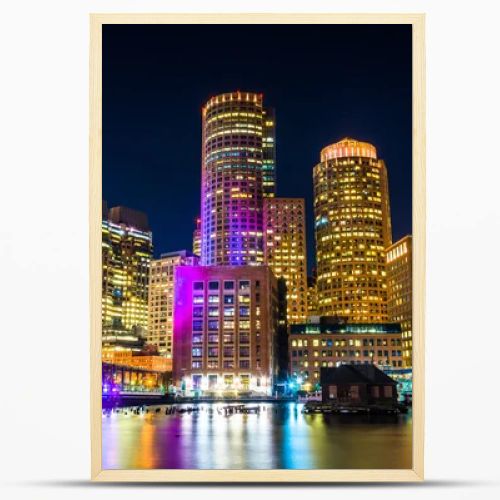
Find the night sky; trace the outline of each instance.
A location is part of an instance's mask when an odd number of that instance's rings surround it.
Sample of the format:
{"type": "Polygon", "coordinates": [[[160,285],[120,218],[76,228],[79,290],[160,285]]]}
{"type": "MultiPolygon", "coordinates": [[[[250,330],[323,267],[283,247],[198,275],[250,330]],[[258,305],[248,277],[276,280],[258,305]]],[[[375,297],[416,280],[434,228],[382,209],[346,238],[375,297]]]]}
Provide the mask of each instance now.
{"type": "Polygon", "coordinates": [[[201,156],[201,107],[213,95],[236,90],[264,93],[264,104],[276,109],[277,177],[277,196],[304,197],[307,203],[308,269],[314,263],[313,200],[312,170],[323,147],[346,136],[373,143],[388,169],[394,241],[411,232],[411,25],[108,25],[103,27],[103,197],[109,206],[124,205],[147,213],[152,231],[155,254],[184,249],[191,250],[194,221],[200,210],[201,156]]]}

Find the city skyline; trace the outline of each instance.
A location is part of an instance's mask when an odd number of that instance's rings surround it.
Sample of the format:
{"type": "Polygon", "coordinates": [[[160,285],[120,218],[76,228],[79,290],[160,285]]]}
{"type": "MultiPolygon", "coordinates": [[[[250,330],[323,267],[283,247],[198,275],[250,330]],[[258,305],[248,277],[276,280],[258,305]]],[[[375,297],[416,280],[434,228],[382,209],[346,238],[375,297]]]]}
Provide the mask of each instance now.
{"type": "MultiPolygon", "coordinates": [[[[214,72],[207,72],[206,66],[176,61],[174,76],[170,74],[171,68],[157,69],[163,44],[173,43],[176,27],[156,27],[143,37],[131,38],[129,30],[141,30],[140,26],[104,28],[104,66],[103,91],[108,90],[103,110],[103,197],[111,205],[124,205],[148,213],[156,258],[162,253],[191,248],[195,219],[199,215],[201,156],[199,144],[201,133],[201,106],[213,95],[236,89],[263,92],[266,104],[276,110],[277,176],[277,196],[306,198],[307,255],[309,273],[315,262],[312,201],[313,195],[312,171],[321,149],[347,135],[373,143],[387,164],[392,213],[394,242],[411,232],[411,155],[411,59],[411,36],[404,26],[355,27],[357,43],[343,43],[344,27],[318,26],[307,41],[293,42],[295,55],[302,61],[311,52],[310,69],[316,64],[322,79],[306,77],[290,80],[291,62],[288,58],[265,58],[256,66],[247,42],[241,44],[237,62],[233,57],[235,50],[229,48],[214,65],[214,72]],[[341,79],[335,72],[335,62],[320,66],[319,59],[332,44],[342,53],[341,79]],[[194,66],[205,74],[202,81],[189,78],[194,66]],[[225,61],[227,72],[215,75],[225,61]],[[127,113],[123,112],[123,99],[127,99],[127,113]],[[131,50],[130,40],[139,41],[131,50]],[[173,78],[166,84],[166,73],[173,78]],[[361,42],[371,39],[369,46],[361,42]],[[161,86],[165,95],[158,94],[161,86]]],[[[243,28],[262,30],[258,45],[280,38],[274,55],[286,46],[298,29],[308,30],[312,27],[273,27],[272,33],[261,26],[243,28]]],[[[223,37],[219,34],[212,37],[207,50],[219,43],[223,37]]],[[[192,40],[186,49],[189,55],[195,50],[192,40]]],[[[185,43],[187,35],[185,31],[177,43],[185,43]]]]}
{"type": "MultiPolygon", "coordinates": [[[[103,223],[103,266],[115,284],[104,297],[115,307],[147,288],[142,277],[149,277],[149,302],[148,340],[157,347],[153,351],[172,359],[173,383],[183,394],[202,391],[256,391],[270,395],[274,386],[316,389],[321,369],[334,368],[335,363],[376,364],[387,370],[403,369],[403,337],[407,367],[411,367],[411,288],[412,276],[407,243],[392,247],[390,205],[385,164],[372,144],[347,138],[324,148],[314,171],[316,249],[319,258],[317,292],[318,316],[307,318],[307,283],[305,269],[303,199],[262,197],[263,178],[261,116],[262,102],[257,95],[234,93],[213,97],[208,103],[217,109],[203,117],[212,127],[203,131],[204,165],[202,176],[201,262],[166,259],[179,253],[162,254],[162,261],[153,261],[150,274],[142,271],[142,262],[151,256],[143,251],[143,241],[129,241],[127,234],[149,229],[147,216],[125,207],[106,209],[111,222],[123,224],[113,245],[106,245],[107,221],[103,223]],[[287,369],[290,382],[280,378],[281,346],[294,325],[296,334],[306,336],[289,341],[287,369]],[[387,265],[391,268],[390,297],[388,291],[387,265]],[[310,339],[308,335],[325,333],[325,338],[310,339]],[[264,241],[264,248],[256,238],[247,237],[260,234],[264,241]],[[346,322],[355,337],[347,338],[346,322]],[[259,249],[264,250],[262,263],[257,258],[259,249]],[[285,279],[285,288],[278,284],[278,279],[285,279]],[[341,334],[335,341],[330,337],[332,333],[341,334]],[[286,316],[291,329],[287,334],[286,316]],[[123,279],[123,269],[130,278],[123,279]],[[387,304],[392,304],[389,318],[387,304]]],[[[132,335],[112,331],[102,339],[114,343],[119,357],[132,335]]],[[[119,312],[108,318],[103,315],[103,326],[122,327],[119,312]]],[[[143,235],[151,242],[149,231],[143,235]]],[[[131,330],[134,342],[139,341],[131,330]]],[[[115,373],[116,381],[123,376],[115,373]]]]}
{"type": "MultiPolygon", "coordinates": [[[[398,467],[411,457],[412,360],[411,173],[411,27],[398,26],[247,25],[209,26],[103,26],[103,240],[102,393],[104,454],[114,453],[131,468],[142,467],[135,453],[112,443],[116,436],[126,436],[129,424],[153,431],[154,440],[167,445],[169,451],[159,464],[150,452],[146,468],[261,468],[261,464],[240,460],[242,452],[270,460],[265,468],[296,468],[300,464],[287,461],[298,445],[309,462],[303,468],[344,468],[349,463],[337,453],[343,446],[329,418],[367,419],[367,426],[353,447],[370,449],[370,435],[386,417],[384,439],[373,447],[378,459],[381,446],[403,451],[391,467],[398,467]],[[235,430],[235,423],[243,434],[255,434],[255,442],[266,452],[255,452],[254,443],[232,440],[228,450],[209,463],[200,444],[217,450],[224,439],[213,434],[217,427],[235,430]],[[318,415],[325,424],[318,441],[308,429],[318,415]],[[180,457],[186,448],[204,460],[193,465],[180,457]],[[200,443],[167,443],[181,435],[201,437],[200,443]],[[119,427],[108,426],[115,419],[119,427]]],[[[118,462],[112,458],[105,461],[112,469],[118,462]]]]}

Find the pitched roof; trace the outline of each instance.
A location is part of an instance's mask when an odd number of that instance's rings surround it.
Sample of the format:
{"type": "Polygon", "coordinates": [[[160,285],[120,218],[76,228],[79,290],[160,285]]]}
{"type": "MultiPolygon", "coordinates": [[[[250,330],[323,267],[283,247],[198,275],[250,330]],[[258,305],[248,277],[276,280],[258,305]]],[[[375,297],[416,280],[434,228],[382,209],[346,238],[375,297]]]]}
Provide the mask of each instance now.
{"type": "Polygon", "coordinates": [[[321,383],[327,382],[340,384],[345,383],[363,383],[367,384],[396,385],[395,381],[384,373],[374,365],[346,365],[348,364],[333,368],[321,368],[321,383]]]}
{"type": "Polygon", "coordinates": [[[398,384],[392,378],[385,374],[382,370],[378,369],[375,365],[372,364],[368,365],[357,365],[352,367],[359,371],[373,383],[382,384],[398,384]]]}

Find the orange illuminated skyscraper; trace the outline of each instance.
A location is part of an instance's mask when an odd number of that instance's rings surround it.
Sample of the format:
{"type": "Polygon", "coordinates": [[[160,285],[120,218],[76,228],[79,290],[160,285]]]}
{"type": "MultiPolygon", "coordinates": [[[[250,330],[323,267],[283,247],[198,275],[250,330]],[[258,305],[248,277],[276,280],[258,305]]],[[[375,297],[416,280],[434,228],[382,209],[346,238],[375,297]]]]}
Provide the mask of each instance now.
{"type": "Polygon", "coordinates": [[[387,257],[388,299],[388,312],[389,320],[400,323],[401,325],[403,345],[403,355],[405,367],[412,367],[412,236],[409,235],[396,242],[388,248],[386,253],[387,257]]]}
{"type": "Polygon", "coordinates": [[[374,145],[349,138],[344,139],[321,150],[320,162],[314,168],[314,201],[317,262],[317,289],[319,314],[344,317],[352,322],[380,323],[388,321],[387,304],[386,249],[392,242],[387,173],[384,161],[379,159],[374,145]]]}

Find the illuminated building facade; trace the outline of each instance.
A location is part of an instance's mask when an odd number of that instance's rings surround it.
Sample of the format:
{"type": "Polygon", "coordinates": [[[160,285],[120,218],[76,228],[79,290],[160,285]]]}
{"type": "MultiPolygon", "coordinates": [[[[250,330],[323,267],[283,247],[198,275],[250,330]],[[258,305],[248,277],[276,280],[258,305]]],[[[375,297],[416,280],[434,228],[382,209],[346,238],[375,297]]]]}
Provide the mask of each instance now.
{"type": "Polygon", "coordinates": [[[149,228],[147,217],[144,213],[124,207],[113,207],[103,216],[102,227],[102,314],[103,336],[105,330],[113,329],[117,331],[121,329],[130,330],[134,327],[147,327],[148,319],[148,290],[149,268],[153,253],[152,234],[149,228]]]}
{"type": "Polygon", "coordinates": [[[175,276],[174,271],[176,267],[185,265],[193,266],[198,264],[198,257],[189,252],[184,250],[184,251],[173,252],[162,254],[160,259],[153,260],[150,267],[148,313],[148,323],[147,340],[149,344],[156,346],[160,355],[170,359],[172,355],[173,315],[175,276]]]}
{"type": "Polygon", "coordinates": [[[276,148],[275,143],[276,139],[275,134],[276,127],[275,112],[273,108],[263,108],[263,136],[262,141],[263,155],[262,170],[263,194],[264,198],[274,197],[276,192],[276,148]]]}
{"type": "Polygon", "coordinates": [[[275,351],[277,324],[279,311],[277,281],[272,272],[267,266],[177,266],[175,272],[174,341],[173,372],[174,383],[187,392],[219,393],[229,391],[239,391],[270,394],[277,369],[275,351]]]}
{"type": "Polygon", "coordinates": [[[408,368],[412,366],[412,236],[408,235],[387,248],[387,267],[388,289],[388,312],[389,320],[401,323],[403,343],[404,366],[408,368]]]}
{"type": "MultiPolygon", "coordinates": [[[[264,193],[263,175],[263,165],[266,160],[266,178],[275,177],[270,173],[274,160],[273,144],[274,132],[270,123],[274,123],[263,106],[263,94],[236,91],[212,97],[204,106],[202,112],[202,175],[201,198],[201,255],[202,265],[208,266],[221,265],[260,265],[264,264],[263,245],[263,218],[262,209],[264,193]],[[265,132],[266,148],[263,147],[263,137],[265,132]]],[[[270,194],[272,188],[270,179],[266,184],[266,194],[270,194]]]]}
{"type": "Polygon", "coordinates": [[[102,326],[102,356],[104,357],[106,353],[116,352],[117,353],[122,353],[122,355],[132,355],[132,352],[136,354],[142,351],[145,345],[146,339],[146,330],[144,327],[135,325],[130,328],[127,328],[122,325],[107,324],[102,326]]]}
{"type": "Polygon", "coordinates": [[[103,349],[102,356],[102,361],[111,364],[131,367],[135,367],[147,370],[161,372],[172,372],[172,360],[163,356],[155,355],[144,355],[140,353],[136,354],[129,350],[118,350],[103,349]]]}
{"type": "Polygon", "coordinates": [[[285,279],[287,290],[287,318],[288,324],[303,323],[307,315],[307,275],[306,252],[305,217],[305,204],[303,198],[266,198],[264,202],[264,236],[265,262],[272,270],[276,277],[285,279]]]}
{"type": "Polygon", "coordinates": [[[114,364],[102,361],[102,384],[103,408],[107,407],[110,408],[114,407],[113,399],[118,396],[131,398],[135,396],[139,398],[150,395],[154,395],[158,396],[163,395],[168,384],[168,376],[167,371],[160,369],[153,370],[139,366],[128,366],[120,364],[114,364]]]}
{"type": "Polygon", "coordinates": [[[315,233],[316,240],[318,312],[323,315],[343,317],[354,323],[387,323],[387,282],[385,266],[385,250],[392,242],[387,174],[384,162],[377,158],[377,151],[373,145],[346,138],[321,150],[320,162],[313,170],[314,188],[315,233]]]}
{"type": "MultiPolygon", "coordinates": [[[[151,383],[161,381],[162,394],[165,391],[168,379],[171,379],[172,365],[172,360],[158,354],[157,347],[145,344],[145,338],[138,334],[138,330],[142,330],[140,326],[132,329],[132,334],[138,336],[137,346],[125,345],[121,336],[117,338],[119,345],[110,344],[109,336],[103,343],[102,352],[102,366],[107,368],[106,378],[103,370],[103,395],[112,395],[113,392],[117,392],[121,395],[138,392],[142,393],[159,388],[157,383],[151,383]],[[145,378],[141,378],[146,374],[140,372],[147,372],[150,374],[145,378]]],[[[133,337],[129,335],[129,339],[133,337]]]]}
{"type": "Polygon", "coordinates": [[[197,216],[196,221],[196,227],[193,233],[193,254],[197,256],[201,256],[201,218],[197,216]]]}
{"type": "Polygon", "coordinates": [[[374,364],[381,368],[395,368],[403,366],[401,329],[399,323],[339,323],[335,318],[321,317],[312,322],[290,326],[289,342],[290,372],[292,377],[300,378],[305,386],[319,384],[321,367],[333,367],[340,363],[357,365],[366,364],[374,364]]]}

